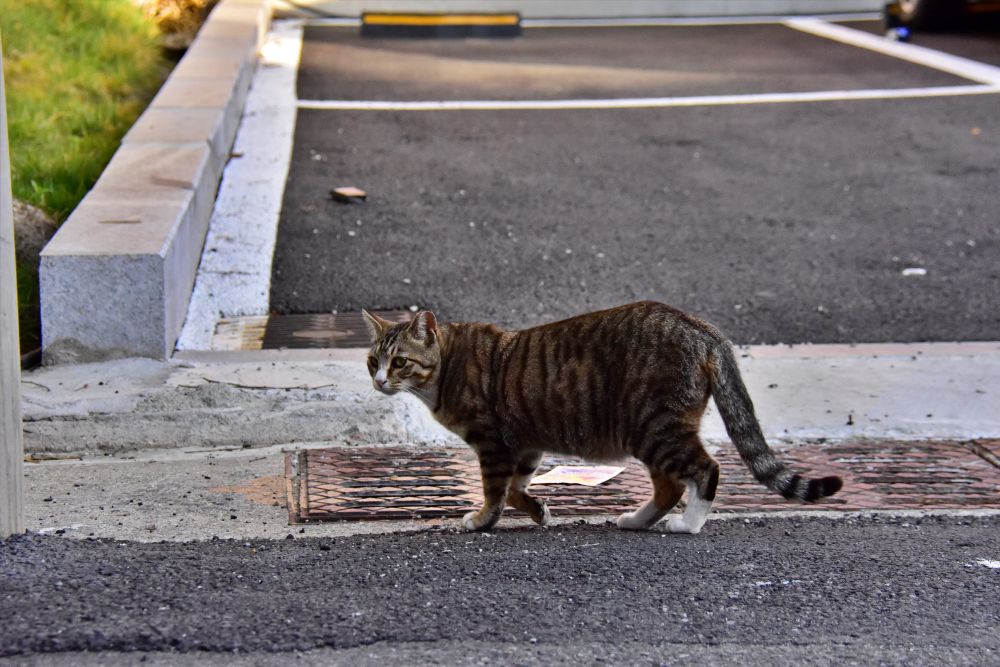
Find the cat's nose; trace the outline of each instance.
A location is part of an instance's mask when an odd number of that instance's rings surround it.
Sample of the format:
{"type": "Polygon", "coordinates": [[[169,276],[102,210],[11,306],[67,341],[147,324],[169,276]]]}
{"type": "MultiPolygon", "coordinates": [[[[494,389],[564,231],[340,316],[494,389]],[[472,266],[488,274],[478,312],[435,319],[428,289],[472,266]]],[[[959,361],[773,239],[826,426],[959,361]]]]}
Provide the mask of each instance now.
{"type": "Polygon", "coordinates": [[[384,387],[388,380],[384,379],[376,378],[374,380],[376,384],[380,389],[384,387]]]}

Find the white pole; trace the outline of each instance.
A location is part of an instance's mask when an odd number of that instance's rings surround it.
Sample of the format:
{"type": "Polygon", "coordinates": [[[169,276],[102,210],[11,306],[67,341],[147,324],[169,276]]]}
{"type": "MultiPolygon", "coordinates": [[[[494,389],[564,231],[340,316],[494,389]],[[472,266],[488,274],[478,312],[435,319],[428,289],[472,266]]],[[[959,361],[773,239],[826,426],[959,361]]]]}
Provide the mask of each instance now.
{"type": "Polygon", "coordinates": [[[0,538],[24,531],[23,486],[23,454],[20,382],[20,362],[14,241],[13,210],[3,73],[2,44],[0,44],[0,538]]]}

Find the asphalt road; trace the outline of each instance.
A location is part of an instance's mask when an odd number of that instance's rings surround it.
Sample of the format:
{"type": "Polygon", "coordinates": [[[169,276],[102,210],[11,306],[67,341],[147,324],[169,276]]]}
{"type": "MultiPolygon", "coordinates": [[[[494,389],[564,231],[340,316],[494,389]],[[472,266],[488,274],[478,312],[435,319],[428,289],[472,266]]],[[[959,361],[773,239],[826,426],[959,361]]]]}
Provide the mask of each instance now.
{"type": "MultiPolygon", "coordinates": [[[[361,308],[431,307],[444,319],[491,321],[516,328],[647,297],[661,300],[708,318],[739,343],[995,340],[1000,334],[1000,217],[996,189],[1000,126],[996,96],[657,109],[514,111],[300,111],[274,262],[270,307],[277,312],[355,311],[361,308]],[[328,200],[330,188],[354,184],[370,192],[366,204],[346,206],[328,200]],[[925,269],[926,275],[903,275],[904,269],[925,269]]],[[[307,29],[299,87],[300,98],[447,99],[524,97],[523,93],[601,97],[950,85],[961,81],[948,75],[774,25],[742,27],[528,31],[522,40],[453,42],[362,41],[341,29],[307,29]],[[606,61],[623,76],[562,76],[570,70],[586,72],[606,61]],[[461,72],[486,66],[496,75],[463,78],[461,72]],[[566,90],[547,87],[554,80],[565,81],[566,90]]]]}
{"type": "MultiPolygon", "coordinates": [[[[1000,67],[1000,15],[984,15],[975,20],[974,24],[960,30],[940,31],[916,31],[912,33],[909,43],[990,64],[1000,67]]],[[[884,32],[881,22],[851,22],[846,24],[853,28],[880,35],[884,32]]]]}
{"type": "Polygon", "coordinates": [[[503,530],[483,536],[437,531],[330,539],[146,544],[25,536],[0,542],[0,656],[61,653],[37,657],[35,664],[135,664],[135,651],[164,651],[169,664],[185,664],[178,652],[211,664],[229,664],[249,652],[265,664],[280,664],[294,652],[322,649],[311,664],[494,664],[772,664],[776,662],[982,665],[1000,662],[1000,571],[987,565],[1000,557],[1000,518],[937,518],[913,519],[756,519],[710,522],[701,536],[626,533],[603,525],[503,530]]]}
{"type": "Polygon", "coordinates": [[[465,40],[361,39],[356,28],[307,27],[297,87],[299,99],[402,100],[473,99],[573,99],[781,92],[964,84],[964,79],[776,25],[527,29],[519,39],[465,40]]]}
{"type": "Polygon", "coordinates": [[[446,319],[471,319],[523,326],[640,299],[658,299],[708,318],[739,343],[995,340],[1000,334],[1000,228],[995,187],[1000,131],[994,96],[972,98],[664,110],[405,113],[303,111],[279,235],[270,303],[282,313],[427,306],[446,319]],[[346,207],[326,200],[330,186],[354,182],[371,192],[369,202],[346,207]],[[925,276],[903,276],[906,268],[926,268],[925,276]]]}

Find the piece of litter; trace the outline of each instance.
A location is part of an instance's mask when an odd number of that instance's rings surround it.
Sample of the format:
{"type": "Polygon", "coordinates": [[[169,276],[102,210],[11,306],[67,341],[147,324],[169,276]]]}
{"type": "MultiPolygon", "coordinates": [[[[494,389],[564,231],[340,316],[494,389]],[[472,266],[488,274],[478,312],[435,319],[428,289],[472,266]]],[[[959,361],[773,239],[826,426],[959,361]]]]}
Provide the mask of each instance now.
{"type": "Polygon", "coordinates": [[[415,313],[419,311],[419,307],[416,305],[412,305],[409,307],[409,311],[415,313]]]}
{"type": "Polygon", "coordinates": [[[335,201],[342,203],[347,203],[358,202],[366,200],[367,195],[365,191],[353,186],[345,186],[332,189],[329,196],[335,201]]]}
{"type": "Polygon", "coordinates": [[[1000,561],[996,560],[981,559],[976,559],[976,564],[993,569],[1000,569],[1000,561]]]}
{"type": "Polygon", "coordinates": [[[568,466],[560,465],[533,479],[531,484],[578,484],[588,486],[596,486],[611,479],[621,473],[625,468],[617,466],[568,466]]]}
{"type": "Polygon", "coordinates": [[[902,276],[923,276],[927,274],[927,270],[925,268],[917,267],[909,267],[902,270],[902,276]]]}
{"type": "Polygon", "coordinates": [[[60,535],[66,531],[77,531],[88,526],[86,524],[80,523],[75,523],[67,526],[57,527],[46,527],[42,528],[37,531],[40,534],[50,534],[59,532],[60,535]]]}

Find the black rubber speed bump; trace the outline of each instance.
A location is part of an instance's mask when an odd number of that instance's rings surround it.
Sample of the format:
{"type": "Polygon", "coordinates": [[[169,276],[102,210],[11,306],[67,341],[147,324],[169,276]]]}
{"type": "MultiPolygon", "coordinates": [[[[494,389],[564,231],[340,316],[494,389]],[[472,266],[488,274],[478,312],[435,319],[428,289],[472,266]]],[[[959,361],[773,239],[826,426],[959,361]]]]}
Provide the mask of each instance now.
{"type": "Polygon", "coordinates": [[[522,34],[520,15],[516,13],[473,13],[451,14],[411,13],[364,13],[362,17],[361,32],[362,37],[423,38],[479,38],[516,37],[522,34]]]}

